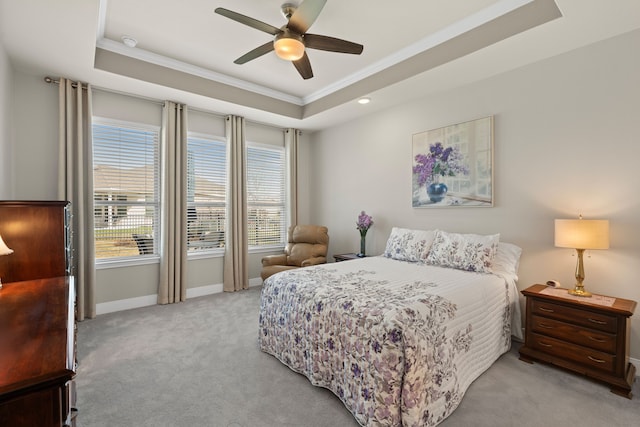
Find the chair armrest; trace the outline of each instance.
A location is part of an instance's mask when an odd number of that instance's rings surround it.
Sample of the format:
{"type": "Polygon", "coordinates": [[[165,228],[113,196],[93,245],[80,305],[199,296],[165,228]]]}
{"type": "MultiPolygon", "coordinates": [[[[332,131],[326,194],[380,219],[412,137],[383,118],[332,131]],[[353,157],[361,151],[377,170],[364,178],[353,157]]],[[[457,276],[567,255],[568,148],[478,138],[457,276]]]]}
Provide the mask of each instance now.
{"type": "Polygon", "coordinates": [[[262,258],[262,265],[264,266],[277,265],[287,265],[287,255],[285,254],[279,254],[277,255],[269,255],[262,258]]]}
{"type": "Polygon", "coordinates": [[[301,266],[304,267],[308,266],[321,264],[326,263],[326,257],[313,257],[302,261],[301,266]]]}

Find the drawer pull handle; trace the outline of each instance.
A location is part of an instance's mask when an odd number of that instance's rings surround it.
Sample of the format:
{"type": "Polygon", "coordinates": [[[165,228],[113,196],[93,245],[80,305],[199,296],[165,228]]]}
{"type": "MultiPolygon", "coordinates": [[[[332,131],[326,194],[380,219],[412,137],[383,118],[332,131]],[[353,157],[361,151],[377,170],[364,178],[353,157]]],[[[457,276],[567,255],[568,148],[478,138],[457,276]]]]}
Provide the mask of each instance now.
{"type": "Polygon", "coordinates": [[[550,326],[543,323],[538,323],[539,327],[546,329],[553,329],[553,326],[550,326]]]}
{"type": "Polygon", "coordinates": [[[541,346],[549,348],[553,346],[550,344],[548,344],[538,341],[539,345],[541,345],[541,346]]]}
{"type": "Polygon", "coordinates": [[[588,336],[589,339],[593,341],[601,343],[606,341],[606,339],[599,338],[590,336],[588,336]]]}
{"type": "Polygon", "coordinates": [[[589,359],[597,363],[605,363],[605,361],[604,360],[595,358],[591,356],[588,356],[589,359]]]}
{"type": "Polygon", "coordinates": [[[554,312],[554,310],[545,308],[543,307],[539,307],[540,310],[545,312],[552,313],[554,312]]]}
{"type": "Polygon", "coordinates": [[[598,320],[596,319],[588,318],[589,321],[596,324],[602,325],[606,325],[608,323],[605,321],[598,320]]]}

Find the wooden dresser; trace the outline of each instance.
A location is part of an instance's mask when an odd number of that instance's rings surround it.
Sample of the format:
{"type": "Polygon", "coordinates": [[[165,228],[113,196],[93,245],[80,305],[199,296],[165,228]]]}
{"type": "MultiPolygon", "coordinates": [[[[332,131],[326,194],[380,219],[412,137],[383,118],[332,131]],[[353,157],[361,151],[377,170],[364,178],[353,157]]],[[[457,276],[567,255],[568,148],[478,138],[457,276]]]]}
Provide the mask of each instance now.
{"type": "Polygon", "coordinates": [[[75,350],[75,289],[72,275],[72,260],[69,203],[65,201],[0,201],[0,235],[13,253],[0,258],[0,276],[3,286],[0,290],[0,426],[24,427],[75,426],[75,398],[74,381],[76,361],[75,350]]]}
{"type": "Polygon", "coordinates": [[[0,426],[23,427],[75,426],[75,393],[73,380],[76,368],[75,290],[72,276],[5,283],[0,292],[0,426]]]}
{"type": "Polygon", "coordinates": [[[62,276],[71,274],[72,264],[70,214],[69,203],[65,201],[0,201],[0,235],[8,247],[15,251],[9,256],[0,256],[0,279],[3,283],[10,282],[62,276]]]}
{"type": "Polygon", "coordinates": [[[530,363],[537,361],[549,363],[582,374],[609,385],[612,392],[630,398],[636,369],[629,361],[630,319],[636,307],[636,301],[594,295],[594,298],[572,298],[566,295],[560,290],[544,291],[549,288],[544,285],[534,285],[522,291],[526,299],[526,318],[525,343],[520,349],[520,359],[530,363]],[[549,292],[559,291],[556,295],[547,295],[542,291],[549,292]],[[604,303],[596,303],[596,298],[604,303]]]}

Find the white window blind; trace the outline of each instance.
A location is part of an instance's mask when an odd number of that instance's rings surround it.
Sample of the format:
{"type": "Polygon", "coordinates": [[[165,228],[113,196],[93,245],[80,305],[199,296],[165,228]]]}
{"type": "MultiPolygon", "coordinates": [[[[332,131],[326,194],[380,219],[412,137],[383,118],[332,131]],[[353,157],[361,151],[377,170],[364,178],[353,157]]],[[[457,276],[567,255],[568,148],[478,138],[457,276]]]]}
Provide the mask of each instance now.
{"type": "Polygon", "coordinates": [[[226,204],[226,143],[221,139],[209,136],[189,133],[187,144],[187,220],[188,250],[191,254],[200,251],[214,251],[224,247],[225,214],[226,204]]]}
{"type": "Polygon", "coordinates": [[[140,124],[113,121],[93,117],[93,152],[96,259],[100,259],[152,255],[157,254],[157,249],[159,218],[159,128],[140,124]]]}
{"type": "Polygon", "coordinates": [[[284,148],[247,143],[247,192],[248,224],[248,240],[249,247],[283,246],[286,242],[286,228],[285,155],[284,148]]]}

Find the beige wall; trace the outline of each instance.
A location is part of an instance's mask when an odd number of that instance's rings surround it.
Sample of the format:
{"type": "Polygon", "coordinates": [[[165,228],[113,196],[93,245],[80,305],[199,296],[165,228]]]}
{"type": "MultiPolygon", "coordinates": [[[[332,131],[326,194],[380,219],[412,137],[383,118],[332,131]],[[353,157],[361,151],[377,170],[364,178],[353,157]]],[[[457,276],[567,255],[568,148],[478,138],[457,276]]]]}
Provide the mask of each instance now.
{"type": "MultiPolygon", "coordinates": [[[[640,301],[640,287],[634,279],[640,275],[640,197],[635,190],[640,179],[638,124],[640,92],[640,30],[600,43],[458,89],[444,92],[311,135],[303,133],[300,155],[300,222],[316,222],[330,227],[330,253],[357,251],[359,237],[354,225],[358,212],[363,209],[374,216],[375,224],[368,234],[368,253],[381,253],[392,225],[416,228],[439,228],[457,232],[501,233],[503,239],[524,247],[519,287],[553,278],[570,285],[576,259],[570,250],[553,248],[553,219],[575,217],[579,212],[589,218],[608,218],[611,222],[611,250],[593,252],[586,260],[586,286],[593,291],[640,301]],[[495,115],[495,208],[417,209],[411,208],[411,134],[487,115],[495,115]]],[[[57,86],[44,83],[42,77],[11,69],[0,51],[0,138],[0,166],[6,166],[8,156],[14,160],[8,180],[3,167],[0,196],[22,199],[47,199],[56,197],[57,155],[57,86]]],[[[98,291],[98,302],[143,296],[155,289],[157,265],[151,265],[99,272],[99,282],[112,284],[98,291]],[[135,286],[141,276],[150,279],[135,286]]],[[[200,265],[190,278],[190,287],[221,283],[221,259],[191,261],[200,265]]],[[[640,359],[640,311],[632,320],[632,357],[640,359]]],[[[250,277],[258,277],[260,254],[251,256],[250,277]]]]}
{"type": "Polygon", "coordinates": [[[0,141],[5,141],[0,144],[0,200],[12,198],[11,184],[12,164],[11,160],[12,152],[11,136],[9,122],[10,124],[10,103],[12,98],[11,91],[11,85],[12,73],[8,59],[1,42],[0,44],[0,141]]]}
{"type": "MultiPolygon", "coordinates": [[[[609,218],[611,225],[611,249],[604,251],[592,251],[585,261],[586,287],[592,291],[640,301],[640,200],[637,187],[640,182],[640,53],[640,30],[470,85],[441,93],[340,126],[313,134],[310,142],[312,179],[310,204],[311,220],[328,225],[331,236],[330,253],[358,251],[359,235],[355,228],[356,216],[363,209],[373,216],[375,223],[367,236],[368,252],[381,254],[392,226],[426,229],[438,228],[454,232],[501,233],[502,240],[516,243],[524,249],[519,272],[519,289],[554,278],[566,285],[572,284],[576,260],[573,250],[555,248],[553,242],[553,222],[555,218],[572,218],[581,213],[587,218],[609,218]],[[495,116],[495,208],[461,208],[415,209],[411,207],[411,136],[415,133],[489,115],[495,116]]],[[[640,359],[640,309],[632,319],[631,356],[640,359]]]]}

